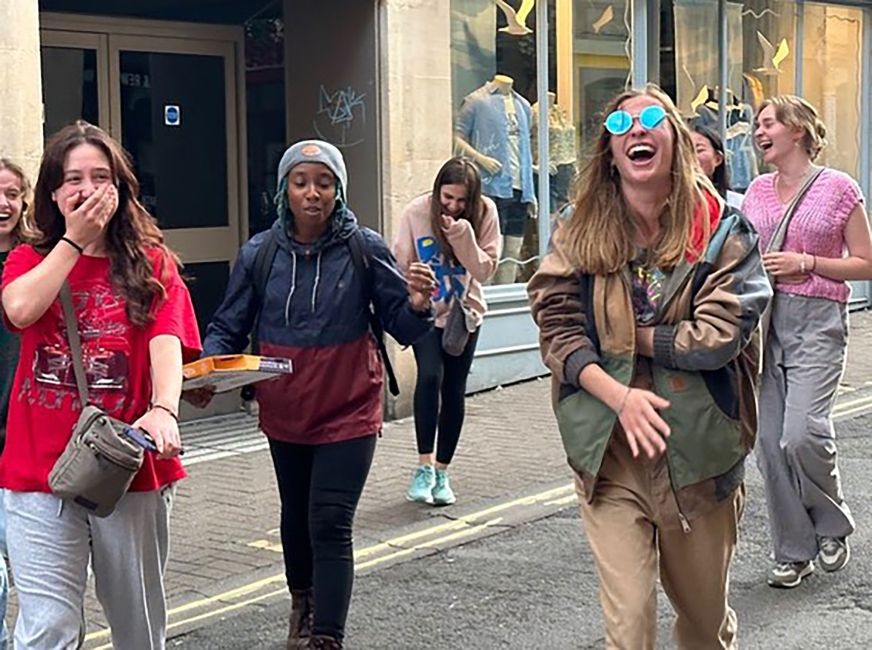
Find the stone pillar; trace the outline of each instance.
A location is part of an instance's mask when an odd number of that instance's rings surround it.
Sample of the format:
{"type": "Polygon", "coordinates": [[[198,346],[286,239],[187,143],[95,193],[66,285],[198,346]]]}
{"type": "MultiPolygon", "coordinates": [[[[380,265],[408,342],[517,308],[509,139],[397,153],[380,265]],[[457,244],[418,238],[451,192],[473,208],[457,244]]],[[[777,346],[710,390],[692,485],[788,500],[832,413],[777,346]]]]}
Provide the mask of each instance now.
{"type": "MultiPolygon", "coordinates": [[[[452,153],[453,110],[451,76],[450,25],[450,3],[442,0],[382,0],[379,4],[380,15],[381,91],[383,198],[383,236],[390,243],[397,228],[403,207],[413,197],[430,189],[438,169],[452,153]]],[[[401,390],[400,399],[388,399],[387,411],[388,417],[402,417],[410,413],[415,376],[414,360],[410,350],[402,352],[394,345],[393,356],[401,390]]],[[[410,460],[415,453],[410,449],[410,460]]]]}
{"type": "Polygon", "coordinates": [[[0,156],[12,159],[23,167],[35,182],[43,144],[43,115],[38,8],[38,0],[15,0],[0,3],[0,86],[3,90],[3,98],[0,102],[0,156]]]}

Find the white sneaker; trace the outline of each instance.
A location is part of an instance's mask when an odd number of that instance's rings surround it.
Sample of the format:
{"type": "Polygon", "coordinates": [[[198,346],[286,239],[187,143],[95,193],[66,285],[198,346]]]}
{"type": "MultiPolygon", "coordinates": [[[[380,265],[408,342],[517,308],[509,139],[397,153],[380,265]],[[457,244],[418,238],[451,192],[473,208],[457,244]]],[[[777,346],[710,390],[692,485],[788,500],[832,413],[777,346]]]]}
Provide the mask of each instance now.
{"type": "Polygon", "coordinates": [[[813,561],[809,560],[804,562],[789,562],[779,563],[773,568],[767,581],[769,586],[776,588],[781,588],[785,589],[797,587],[804,578],[810,575],[814,572],[814,566],[813,561]]]}
{"type": "Polygon", "coordinates": [[[819,552],[818,559],[822,569],[827,572],[834,572],[843,568],[848,562],[850,558],[850,549],[848,543],[847,538],[821,537],[819,543],[819,552]]]}

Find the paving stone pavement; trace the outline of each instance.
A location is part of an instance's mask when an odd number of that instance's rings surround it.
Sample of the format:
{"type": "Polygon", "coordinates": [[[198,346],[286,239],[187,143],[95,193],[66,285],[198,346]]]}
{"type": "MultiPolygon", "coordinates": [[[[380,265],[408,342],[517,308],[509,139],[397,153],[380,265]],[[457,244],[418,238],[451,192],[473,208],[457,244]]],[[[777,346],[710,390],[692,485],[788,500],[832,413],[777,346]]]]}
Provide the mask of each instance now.
{"type": "MultiPolygon", "coordinates": [[[[550,380],[543,378],[479,394],[468,398],[466,423],[451,473],[459,504],[453,507],[437,509],[405,501],[405,493],[416,459],[414,424],[411,418],[387,423],[377,448],[373,468],[363,494],[356,521],[356,544],[358,548],[389,537],[395,532],[439,515],[450,515],[454,507],[463,510],[507,499],[570,479],[550,405],[550,380]]],[[[241,442],[236,455],[202,459],[189,467],[189,477],[180,484],[172,514],[171,550],[166,582],[171,608],[283,571],[277,533],[279,505],[269,452],[256,441],[241,442]]],[[[852,313],[848,368],[843,383],[846,392],[872,387],[872,312],[852,313]]],[[[90,584],[86,606],[89,631],[105,627],[105,621],[90,584]]],[[[239,415],[240,430],[252,436],[252,419],[239,415]]],[[[210,434],[199,425],[198,442],[210,434]]],[[[14,613],[14,595],[10,615],[14,613]]]]}
{"type": "MultiPolygon", "coordinates": [[[[188,468],[189,477],[180,483],[172,513],[171,550],[166,582],[171,608],[205,596],[211,596],[263,576],[281,573],[283,568],[277,545],[279,505],[269,451],[263,450],[197,463],[188,468]]],[[[510,497],[539,484],[546,485],[569,478],[550,406],[550,382],[545,378],[481,394],[468,399],[466,424],[452,468],[452,484],[458,496],[458,507],[467,508],[510,497]]],[[[360,547],[390,536],[391,532],[428,520],[435,515],[450,515],[452,507],[438,509],[406,501],[405,492],[417,459],[413,420],[407,419],[386,423],[356,518],[356,545],[360,547]]],[[[102,612],[90,587],[86,608],[89,631],[106,627],[102,612]]]]}

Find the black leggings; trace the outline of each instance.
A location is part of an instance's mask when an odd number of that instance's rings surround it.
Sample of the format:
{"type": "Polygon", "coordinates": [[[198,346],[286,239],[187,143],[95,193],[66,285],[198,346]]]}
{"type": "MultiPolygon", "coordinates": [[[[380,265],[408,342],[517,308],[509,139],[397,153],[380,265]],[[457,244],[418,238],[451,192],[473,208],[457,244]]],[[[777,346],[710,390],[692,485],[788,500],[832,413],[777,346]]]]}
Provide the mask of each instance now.
{"type": "Polygon", "coordinates": [[[347,441],[320,445],[305,445],[269,440],[281,502],[281,536],[288,586],[294,591],[314,588],[314,632],[342,639],[353,585],[353,557],[352,526],[355,513],[373,458],[377,436],[369,435],[347,441]]]}
{"type": "Polygon", "coordinates": [[[470,335],[469,340],[462,354],[457,357],[446,354],[441,345],[443,329],[434,328],[413,345],[417,368],[417,381],[414,396],[414,415],[418,450],[419,454],[429,454],[433,452],[437,428],[439,432],[436,454],[436,461],[441,464],[450,464],[459,440],[465,414],[465,397],[467,381],[473,358],[480,328],[470,335]]]}

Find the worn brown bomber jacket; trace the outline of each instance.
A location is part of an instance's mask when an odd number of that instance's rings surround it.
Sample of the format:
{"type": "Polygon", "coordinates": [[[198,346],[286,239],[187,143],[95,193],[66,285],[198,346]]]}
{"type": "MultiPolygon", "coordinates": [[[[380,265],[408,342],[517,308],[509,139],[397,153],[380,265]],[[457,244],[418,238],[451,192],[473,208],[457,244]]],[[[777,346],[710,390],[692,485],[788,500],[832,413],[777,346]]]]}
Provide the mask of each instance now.
{"type": "Polygon", "coordinates": [[[590,363],[597,363],[622,384],[646,386],[670,400],[672,406],[662,412],[673,432],[667,442],[667,457],[673,487],[682,513],[689,520],[708,511],[740,485],[744,475],[744,458],[753,446],[757,428],[756,381],[759,356],[757,324],[772,294],[762,266],[756,231],[742,216],[717,202],[711,241],[700,260],[679,263],[667,280],[655,325],[654,356],[650,363],[637,364],[634,315],[628,271],[607,276],[587,276],[572,268],[562,250],[562,230],[556,229],[551,250],[528,285],[533,316],[539,327],[542,357],[552,373],[554,406],[569,463],[583,481],[587,498],[594,499],[597,474],[618,419],[609,408],[578,386],[579,372],[590,363]],[[650,368],[649,376],[640,376],[640,368],[650,368]]]}

